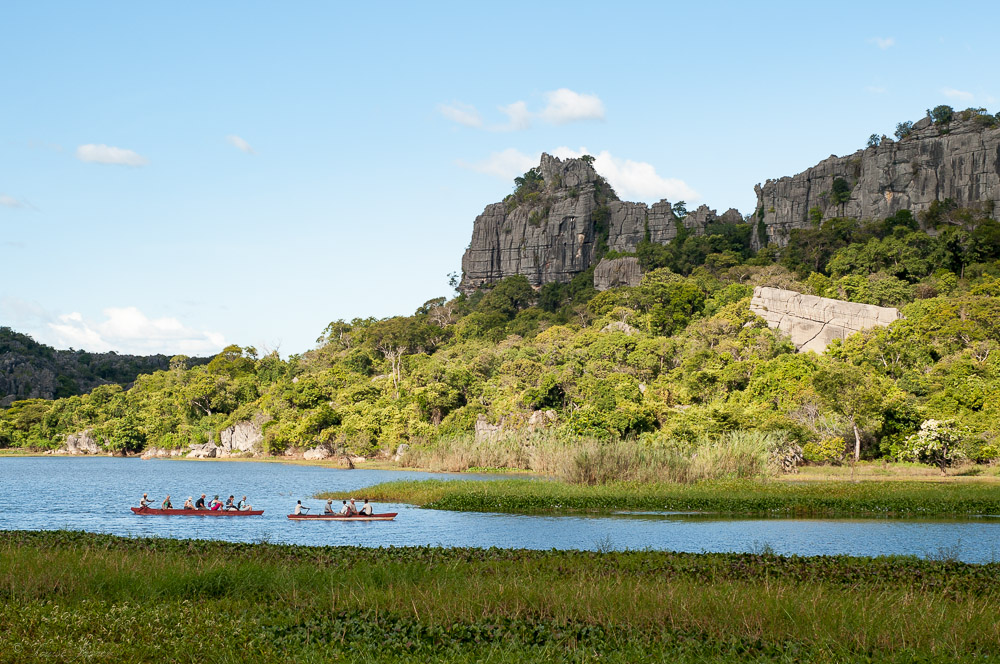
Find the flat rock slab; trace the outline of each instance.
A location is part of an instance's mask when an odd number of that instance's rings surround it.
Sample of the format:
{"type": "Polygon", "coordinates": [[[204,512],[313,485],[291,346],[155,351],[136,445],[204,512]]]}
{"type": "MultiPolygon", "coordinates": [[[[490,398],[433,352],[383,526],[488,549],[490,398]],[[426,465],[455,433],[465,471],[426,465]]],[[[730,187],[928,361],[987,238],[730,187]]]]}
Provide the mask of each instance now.
{"type": "Polygon", "coordinates": [[[756,287],[751,301],[750,310],[764,319],[771,328],[775,328],[787,334],[799,352],[815,351],[822,354],[833,339],[842,339],[856,332],[875,327],[885,327],[902,317],[898,309],[857,303],[808,295],[794,291],[768,287],[756,287]]]}

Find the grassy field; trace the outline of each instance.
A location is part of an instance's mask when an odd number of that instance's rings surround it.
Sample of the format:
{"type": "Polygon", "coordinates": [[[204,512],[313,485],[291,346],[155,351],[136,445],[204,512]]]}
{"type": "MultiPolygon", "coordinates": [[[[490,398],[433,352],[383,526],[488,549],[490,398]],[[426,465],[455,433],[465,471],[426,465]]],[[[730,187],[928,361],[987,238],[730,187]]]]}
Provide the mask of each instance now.
{"type": "MultiPolygon", "coordinates": [[[[690,511],[740,515],[822,516],[947,516],[1000,515],[1000,487],[986,483],[881,482],[877,481],[851,482],[839,481],[809,482],[721,481],[686,484],[607,484],[591,486],[544,480],[502,479],[494,481],[449,481],[431,480],[390,482],[351,492],[354,497],[361,496],[377,502],[409,503],[429,508],[464,511],[523,513],[625,510],[648,511],[690,511]]],[[[346,494],[332,492],[320,494],[316,498],[347,498],[346,494]]]]}
{"type": "Polygon", "coordinates": [[[745,554],[607,553],[481,549],[312,547],[128,538],[71,532],[0,532],[0,662],[82,661],[271,662],[531,662],[535,661],[830,662],[996,661],[1000,656],[1000,627],[995,608],[1000,600],[1000,564],[978,565],[910,558],[791,557],[745,554]]]}

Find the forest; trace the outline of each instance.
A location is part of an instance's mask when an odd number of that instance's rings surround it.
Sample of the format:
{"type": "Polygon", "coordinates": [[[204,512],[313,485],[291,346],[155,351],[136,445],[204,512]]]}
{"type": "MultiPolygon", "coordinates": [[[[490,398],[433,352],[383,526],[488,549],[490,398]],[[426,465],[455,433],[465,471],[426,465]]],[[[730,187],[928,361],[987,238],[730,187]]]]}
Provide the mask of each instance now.
{"type": "Polygon", "coordinates": [[[787,247],[750,248],[755,222],[713,225],[702,235],[682,234],[665,246],[642,242],[636,253],[645,273],[639,286],[595,291],[590,269],[566,284],[550,283],[537,290],[521,275],[474,293],[428,300],[411,315],[333,321],[320,334],[313,350],[286,358],[233,344],[203,365],[177,355],[166,369],[139,376],[130,389],[104,384],[83,395],[17,401],[0,413],[0,447],[43,450],[59,447],[67,435],[89,429],[111,452],[137,452],[147,447],[180,448],[215,440],[222,428],[255,418],[263,422],[263,454],[322,447],[338,454],[389,457],[405,442],[415,454],[478,445],[472,434],[480,417],[496,428],[492,438],[523,447],[542,444],[598,450],[627,441],[634,449],[692,457],[751,434],[773,450],[800,450],[807,462],[840,464],[858,453],[861,459],[912,460],[946,466],[961,460],[988,464],[1000,456],[1000,226],[988,209],[961,208],[945,200],[916,216],[906,211],[881,220],[816,219],[810,228],[795,230],[787,247]],[[801,353],[748,309],[754,286],[774,286],[827,297],[900,308],[904,317],[890,326],[859,333],[829,347],[825,354],[801,353]]]}

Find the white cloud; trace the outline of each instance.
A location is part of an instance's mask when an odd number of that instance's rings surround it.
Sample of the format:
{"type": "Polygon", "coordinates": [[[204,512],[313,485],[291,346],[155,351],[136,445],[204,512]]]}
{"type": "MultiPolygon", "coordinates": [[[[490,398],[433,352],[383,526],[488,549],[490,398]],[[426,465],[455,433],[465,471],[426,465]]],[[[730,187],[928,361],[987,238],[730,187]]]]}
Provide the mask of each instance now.
{"type": "Polygon", "coordinates": [[[478,172],[495,176],[508,181],[522,174],[539,163],[540,155],[533,157],[523,153],[513,148],[509,148],[500,152],[493,153],[485,160],[473,163],[461,161],[457,162],[461,167],[478,172]]]}
{"type": "Polygon", "coordinates": [[[499,107],[500,112],[508,117],[508,121],[506,125],[500,125],[492,127],[493,130],[499,130],[503,131],[527,129],[531,125],[533,114],[529,111],[525,102],[518,101],[507,105],[499,107]]]}
{"type": "Polygon", "coordinates": [[[544,119],[555,124],[564,124],[570,122],[582,120],[603,120],[605,116],[604,106],[600,98],[595,95],[580,94],[566,88],[560,89],[546,93],[547,105],[540,115],[544,119]]]}
{"type": "Polygon", "coordinates": [[[23,202],[8,195],[0,195],[0,204],[6,207],[15,208],[20,208],[25,206],[23,202]]]}
{"type": "Polygon", "coordinates": [[[149,164],[148,159],[131,150],[100,144],[88,144],[77,147],[76,156],[79,160],[86,162],[123,165],[139,167],[149,164]]]}
{"type": "Polygon", "coordinates": [[[890,37],[886,38],[876,37],[875,38],[869,39],[869,43],[873,43],[883,50],[887,50],[896,44],[894,38],[890,37]]]}
{"type": "Polygon", "coordinates": [[[886,88],[879,86],[866,86],[867,91],[873,94],[883,94],[887,92],[886,88]]]}
{"type": "Polygon", "coordinates": [[[175,318],[167,317],[150,319],[136,307],[104,308],[105,321],[89,321],[78,312],[61,315],[54,321],[47,323],[50,335],[54,337],[51,343],[61,348],[70,347],[97,352],[115,351],[124,353],[145,355],[158,353],[171,354],[208,355],[216,353],[225,346],[225,339],[222,334],[210,331],[200,331],[186,327],[175,318]]]}
{"type": "Polygon", "coordinates": [[[477,128],[482,127],[482,119],[477,109],[473,106],[457,102],[451,105],[440,104],[438,107],[439,112],[447,118],[452,121],[465,126],[477,128]]]}
{"type": "Polygon", "coordinates": [[[231,135],[226,135],[226,141],[231,145],[248,154],[255,154],[254,150],[246,140],[237,135],[231,135]]]}
{"type": "Polygon", "coordinates": [[[947,97],[952,99],[956,99],[964,101],[971,101],[975,98],[972,93],[955,89],[949,87],[941,88],[941,93],[947,97]]]}
{"type": "Polygon", "coordinates": [[[626,200],[640,200],[653,201],[665,198],[674,201],[683,200],[689,203],[700,199],[700,195],[682,180],[674,178],[665,178],[659,175],[652,164],[615,157],[605,150],[595,155],[582,146],[579,150],[573,150],[567,147],[559,147],[551,153],[559,158],[579,157],[585,154],[591,154],[595,157],[594,166],[595,170],[607,179],[619,196],[626,200]]]}
{"type": "Polygon", "coordinates": [[[456,102],[449,105],[442,104],[438,106],[439,112],[451,121],[467,126],[492,131],[514,131],[527,129],[537,120],[547,123],[560,125],[572,122],[590,120],[602,120],[606,117],[603,103],[597,95],[576,93],[566,87],[544,93],[546,104],[541,111],[530,111],[526,102],[521,100],[497,107],[498,111],[508,118],[503,124],[485,124],[478,110],[474,106],[456,102]]]}

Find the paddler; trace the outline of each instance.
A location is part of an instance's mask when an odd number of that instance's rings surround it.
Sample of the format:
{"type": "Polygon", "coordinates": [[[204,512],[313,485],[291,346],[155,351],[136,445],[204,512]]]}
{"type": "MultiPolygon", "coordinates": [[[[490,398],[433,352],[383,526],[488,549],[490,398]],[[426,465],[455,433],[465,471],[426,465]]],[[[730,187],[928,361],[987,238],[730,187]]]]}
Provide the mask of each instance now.
{"type": "Polygon", "coordinates": [[[302,512],[306,512],[311,508],[306,507],[301,504],[301,500],[298,500],[294,510],[294,515],[300,515],[304,513],[302,512]]]}
{"type": "Polygon", "coordinates": [[[143,509],[147,509],[149,506],[150,502],[148,499],[148,494],[144,493],[141,500],[140,501],[140,507],[143,509]]]}

